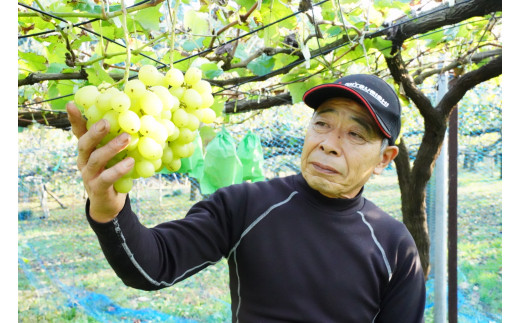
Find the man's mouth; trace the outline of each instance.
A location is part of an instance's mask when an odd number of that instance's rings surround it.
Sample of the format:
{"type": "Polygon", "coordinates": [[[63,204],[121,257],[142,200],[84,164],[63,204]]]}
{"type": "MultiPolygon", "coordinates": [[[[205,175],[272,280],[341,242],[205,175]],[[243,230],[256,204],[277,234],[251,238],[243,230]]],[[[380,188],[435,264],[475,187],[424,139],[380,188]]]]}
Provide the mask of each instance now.
{"type": "Polygon", "coordinates": [[[335,169],[332,167],[316,162],[312,162],[313,167],[319,172],[325,173],[328,174],[338,174],[339,172],[335,169]]]}

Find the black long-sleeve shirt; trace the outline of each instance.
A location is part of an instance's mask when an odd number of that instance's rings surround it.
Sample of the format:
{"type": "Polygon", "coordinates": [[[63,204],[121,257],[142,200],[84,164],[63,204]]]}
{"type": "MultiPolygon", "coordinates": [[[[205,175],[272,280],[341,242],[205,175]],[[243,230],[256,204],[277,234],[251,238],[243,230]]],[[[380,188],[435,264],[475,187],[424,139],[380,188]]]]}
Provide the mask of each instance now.
{"type": "Polygon", "coordinates": [[[145,290],[153,290],[170,286],[227,257],[229,267],[233,322],[371,322],[410,323],[423,322],[425,299],[425,283],[416,247],[410,234],[402,223],[394,219],[360,195],[352,199],[331,199],[310,188],[301,174],[262,182],[238,184],[218,190],[209,199],[195,203],[185,218],[163,223],[151,228],[144,227],[131,209],[129,199],[118,216],[109,223],[101,224],[94,221],[86,214],[90,224],[97,235],[106,258],[117,274],[126,285],[145,290]]]}

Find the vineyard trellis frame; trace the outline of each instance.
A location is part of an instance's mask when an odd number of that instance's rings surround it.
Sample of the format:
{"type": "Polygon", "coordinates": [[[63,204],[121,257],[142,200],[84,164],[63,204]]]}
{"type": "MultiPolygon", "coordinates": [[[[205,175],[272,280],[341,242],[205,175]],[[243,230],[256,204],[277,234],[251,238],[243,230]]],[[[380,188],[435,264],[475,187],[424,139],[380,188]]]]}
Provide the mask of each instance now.
{"type": "MultiPolygon", "coordinates": [[[[325,51],[321,46],[318,39],[319,49],[313,53],[308,59],[304,58],[302,52],[298,53],[299,59],[283,67],[261,76],[246,77],[241,80],[233,79],[222,81],[208,80],[211,84],[223,88],[213,94],[218,94],[235,88],[247,83],[262,81],[288,71],[292,68],[304,63],[308,60],[324,56],[330,52],[352,43],[348,36],[326,46],[325,51]],[[223,86],[236,83],[228,88],[223,86]]],[[[450,9],[450,6],[441,6],[423,14],[393,23],[376,31],[363,35],[363,38],[368,39],[385,36],[392,40],[392,49],[396,48],[396,43],[401,45],[407,40],[422,32],[420,31],[410,32],[416,21],[430,18],[431,20],[438,21],[439,14],[450,9]]],[[[244,99],[227,102],[224,111],[228,113],[237,113],[260,109],[270,108],[274,106],[292,103],[288,92],[274,96],[268,97],[262,100],[254,100],[248,101],[244,99]]],[[[18,125],[24,127],[33,123],[35,118],[44,124],[58,128],[66,128],[70,126],[64,112],[56,110],[40,109],[31,108],[31,112],[19,111],[19,116],[22,120],[18,125]],[[55,124],[49,123],[46,117],[48,113],[57,114],[57,118],[53,118],[55,124]],[[33,116],[32,120],[28,120],[27,116],[33,116]]],[[[227,41],[217,46],[211,47],[173,62],[173,64],[201,56],[217,49],[233,43],[239,40],[301,13],[305,12],[305,5],[304,8],[280,19],[227,41]]],[[[72,73],[52,75],[44,75],[32,73],[25,78],[18,81],[19,86],[29,85],[48,80],[59,80],[68,79],[87,80],[87,74],[83,70],[78,73],[72,73]]],[[[72,25],[125,48],[125,45],[107,37],[99,34],[92,30],[80,26],[99,20],[99,17],[72,25]]],[[[19,105],[19,108],[29,108],[34,105],[42,104],[47,102],[72,96],[74,92],[66,95],[47,99],[36,102],[19,105]]],[[[23,7],[59,20],[65,23],[70,24],[67,20],[25,4],[19,2],[18,4],[23,7]]],[[[486,58],[501,55],[501,50],[496,50],[478,57],[474,57],[472,61],[477,62],[486,58]]],[[[55,32],[58,30],[49,30],[45,32],[18,36],[19,40],[55,32]]],[[[168,65],[146,55],[139,53],[141,55],[159,64],[156,68],[161,69],[168,65]]],[[[144,0],[129,7],[135,7],[147,3],[161,4],[163,1],[144,0]]],[[[448,70],[459,67],[464,63],[455,61],[445,68],[448,70]]],[[[418,84],[422,83],[420,77],[425,78],[440,71],[435,70],[416,78],[418,84]]],[[[426,27],[431,30],[447,24],[444,22],[438,22],[434,25],[426,27]]],[[[301,82],[310,77],[312,75],[295,79],[292,83],[301,82]]],[[[314,4],[309,5],[312,7],[318,6],[331,0],[323,0],[314,4]]],[[[466,0],[455,4],[461,6],[476,1],[466,0]]],[[[343,64],[346,64],[366,57],[360,56],[343,64]]],[[[446,15],[447,20],[457,20],[446,15]]],[[[453,24],[450,28],[455,28],[461,25],[453,24]]],[[[490,19],[501,19],[493,15],[490,19]]],[[[430,33],[437,33],[442,30],[435,30],[430,33]]],[[[429,35],[429,33],[423,33],[423,37],[429,35]]],[[[315,22],[313,27],[318,28],[315,22]]],[[[391,49],[388,47],[381,50],[391,49]]],[[[461,20],[466,18],[457,18],[461,20]]],[[[464,11],[463,7],[460,11],[464,11]]]]}

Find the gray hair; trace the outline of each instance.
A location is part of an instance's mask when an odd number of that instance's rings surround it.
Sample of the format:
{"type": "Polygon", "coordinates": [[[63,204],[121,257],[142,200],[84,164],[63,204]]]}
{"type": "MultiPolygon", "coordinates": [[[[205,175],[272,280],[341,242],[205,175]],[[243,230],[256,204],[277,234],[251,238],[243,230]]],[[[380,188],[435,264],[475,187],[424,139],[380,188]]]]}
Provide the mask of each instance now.
{"type": "Polygon", "coordinates": [[[389,138],[384,137],[382,140],[380,152],[381,156],[383,154],[385,150],[389,145],[389,138]]]}

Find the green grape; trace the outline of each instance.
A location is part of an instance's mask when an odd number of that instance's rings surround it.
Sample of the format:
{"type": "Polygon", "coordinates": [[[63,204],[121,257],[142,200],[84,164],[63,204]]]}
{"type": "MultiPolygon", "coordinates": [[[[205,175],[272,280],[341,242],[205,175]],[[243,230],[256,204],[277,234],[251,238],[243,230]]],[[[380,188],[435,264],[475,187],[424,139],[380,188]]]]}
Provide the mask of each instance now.
{"type": "Polygon", "coordinates": [[[198,129],[200,124],[200,120],[197,117],[197,116],[191,113],[189,113],[188,116],[188,123],[186,127],[187,128],[193,131],[194,131],[198,129]]]}
{"type": "Polygon", "coordinates": [[[94,104],[95,105],[91,105],[86,111],[85,109],[84,115],[87,119],[89,121],[96,122],[100,120],[103,116],[104,113],[100,111],[96,105],[94,104]]]}
{"type": "Polygon", "coordinates": [[[176,127],[174,123],[168,119],[160,119],[159,121],[165,128],[167,133],[167,137],[169,137],[174,134],[175,130],[176,127]]]}
{"type": "Polygon", "coordinates": [[[168,141],[172,141],[176,140],[179,136],[180,132],[178,127],[174,125],[174,127],[172,132],[173,133],[169,135],[167,139],[168,141]]]}
{"type": "Polygon", "coordinates": [[[172,120],[176,127],[177,126],[179,128],[186,127],[189,121],[188,113],[183,109],[178,109],[173,113],[172,120]]]}
{"type": "Polygon", "coordinates": [[[96,99],[96,104],[100,111],[105,112],[109,111],[111,109],[111,105],[110,103],[112,96],[119,92],[120,91],[115,88],[109,88],[99,94],[96,99]]]}
{"type": "Polygon", "coordinates": [[[180,128],[179,131],[179,136],[176,140],[176,142],[183,144],[186,144],[193,141],[196,137],[196,132],[191,130],[187,128],[180,128]]]}
{"type": "Polygon", "coordinates": [[[146,114],[154,116],[160,114],[163,108],[163,104],[160,98],[155,93],[148,90],[141,96],[141,97],[139,102],[141,107],[141,110],[146,114]]]}
{"type": "Polygon", "coordinates": [[[89,130],[90,130],[90,128],[98,121],[91,120],[87,120],[86,125],[86,129],[89,130]]]}
{"type": "MultiPolygon", "coordinates": [[[[144,158],[140,153],[138,149],[128,150],[127,155],[128,157],[132,157],[136,163],[137,162],[143,160],[144,158]]],[[[134,166],[135,168],[135,163],[134,166]]]]}
{"type": "Polygon", "coordinates": [[[136,161],[135,167],[137,174],[141,177],[146,178],[151,176],[155,174],[155,168],[154,164],[150,161],[146,159],[144,159],[137,162],[136,161]]]}
{"type": "Polygon", "coordinates": [[[172,149],[168,146],[166,146],[163,150],[163,154],[161,158],[163,164],[167,164],[170,163],[173,159],[173,153],[172,149]]]}
{"type": "Polygon", "coordinates": [[[171,68],[171,69],[167,71],[165,77],[167,84],[171,86],[172,88],[176,88],[180,87],[183,83],[184,81],[184,77],[183,72],[175,68],[171,68]]]}
{"type": "Polygon", "coordinates": [[[159,171],[162,167],[162,158],[158,158],[160,159],[151,160],[151,161],[154,166],[154,171],[159,171]]]}
{"type": "Polygon", "coordinates": [[[117,134],[114,134],[108,133],[100,142],[97,147],[98,148],[99,148],[105,145],[117,136],[117,134]]]}
{"type": "Polygon", "coordinates": [[[97,97],[100,93],[96,86],[92,85],[88,85],[81,88],[75,93],[74,98],[75,103],[80,107],[84,109],[88,109],[91,106],[95,104],[96,100],[97,97]]]}
{"type": "Polygon", "coordinates": [[[109,134],[117,134],[121,128],[119,124],[118,118],[120,113],[114,110],[110,110],[103,115],[103,119],[107,120],[110,126],[109,134]]]}
{"type": "Polygon", "coordinates": [[[132,132],[130,142],[128,146],[127,145],[126,150],[130,152],[136,150],[137,152],[137,148],[139,140],[140,137],[138,133],[133,133],[132,132]]]}
{"type": "Polygon", "coordinates": [[[116,111],[121,112],[125,111],[129,109],[131,105],[131,101],[129,97],[126,93],[122,92],[118,92],[113,95],[110,100],[110,107],[116,111]]]}
{"type": "Polygon", "coordinates": [[[158,122],[153,116],[149,115],[143,115],[140,119],[140,128],[139,132],[144,136],[147,136],[153,132],[158,122]]]}
{"type": "Polygon", "coordinates": [[[199,94],[204,95],[202,94],[207,93],[211,94],[212,92],[211,84],[207,81],[205,80],[201,80],[196,83],[192,85],[192,89],[196,90],[199,94]]]}
{"type": "Polygon", "coordinates": [[[115,182],[114,183],[114,188],[117,192],[122,193],[127,193],[132,189],[133,185],[133,178],[129,176],[124,176],[120,178],[115,182]]]}
{"type": "Polygon", "coordinates": [[[127,110],[120,113],[118,119],[119,124],[121,128],[124,131],[130,134],[133,134],[138,132],[140,128],[140,119],[138,115],[134,112],[129,110],[127,110]]]}
{"type": "Polygon", "coordinates": [[[178,107],[179,100],[170,93],[165,87],[161,86],[154,86],[149,88],[149,90],[153,92],[159,97],[163,104],[163,110],[172,110],[176,103],[178,107]]]}
{"type": "Polygon", "coordinates": [[[158,143],[153,139],[150,137],[144,136],[139,139],[138,148],[140,154],[145,158],[151,160],[157,159],[162,157],[163,149],[162,145],[158,143]]]}
{"type": "Polygon", "coordinates": [[[113,167],[115,165],[125,158],[127,154],[126,150],[123,150],[110,159],[105,166],[106,169],[113,167]]]}
{"type": "Polygon", "coordinates": [[[177,99],[181,100],[186,90],[185,88],[181,86],[182,87],[174,88],[169,89],[169,91],[173,96],[177,97],[177,99]]]}
{"type": "Polygon", "coordinates": [[[144,85],[149,86],[154,86],[159,84],[162,80],[162,76],[155,66],[151,65],[143,65],[139,70],[138,74],[138,78],[144,85]]]}
{"type": "Polygon", "coordinates": [[[164,119],[171,120],[172,116],[173,115],[171,110],[162,110],[160,116],[161,119],[164,119]]]}
{"type": "Polygon", "coordinates": [[[172,150],[174,157],[180,158],[184,158],[189,156],[188,155],[190,151],[190,144],[192,144],[191,142],[185,144],[179,143],[176,141],[169,145],[172,150]]]}
{"type": "Polygon", "coordinates": [[[209,124],[213,122],[216,118],[216,114],[214,110],[210,108],[205,108],[205,109],[198,110],[202,112],[202,116],[200,120],[202,123],[209,124]]]}
{"type": "Polygon", "coordinates": [[[200,109],[208,108],[212,106],[214,102],[214,98],[212,94],[210,93],[204,93],[200,95],[202,100],[200,109]]]}
{"type": "Polygon", "coordinates": [[[191,142],[187,144],[188,148],[188,150],[186,156],[183,158],[186,158],[192,156],[195,150],[195,146],[193,142],[191,142]]]}
{"type": "Polygon", "coordinates": [[[135,165],[134,166],[130,172],[125,175],[127,175],[133,179],[137,179],[141,177],[137,171],[135,165]]]}
{"type": "Polygon", "coordinates": [[[142,82],[138,79],[131,79],[133,80],[128,80],[128,81],[125,86],[124,91],[131,99],[138,98],[146,91],[146,87],[143,82],[142,82]]]}
{"type": "Polygon", "coordinates": [[[187,85],[191,85],[192,86],[201,80],[202,76],[202,72],[199,68],[191,66],[192,67],[189,67],[184,76],[184,81],[187,85]]]}
{"type": "Polygon", "coordinates": [[[192,110],[192,111],[197,109],[201,107],[202,103],[202,98],[201,96],[196,90],[192,89],[187,89],[184,94],[181,101],[184,102],[188,111],[192,110]]]}
{"type": "Polygon", "coordinates": [[[159,122],[156,122],[156,127],[150,133],[148,136],[155,140],[157,143],[161,144],[167,141],[168,134],[166,127],[161,123],[159,122]]]}
{"type": "Polygon", "coordinates": [[[180,168],[182,164],[181,159],[179,158],[174,158],[170,163],[166,163],[165,166],[169,171],[173,172],[177,172],[180,168]]]}

